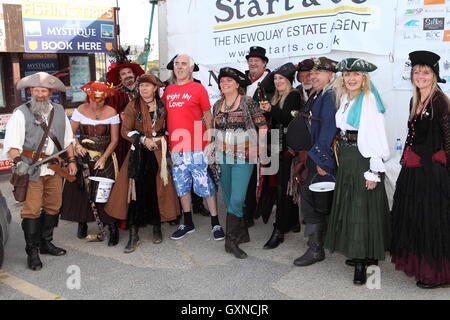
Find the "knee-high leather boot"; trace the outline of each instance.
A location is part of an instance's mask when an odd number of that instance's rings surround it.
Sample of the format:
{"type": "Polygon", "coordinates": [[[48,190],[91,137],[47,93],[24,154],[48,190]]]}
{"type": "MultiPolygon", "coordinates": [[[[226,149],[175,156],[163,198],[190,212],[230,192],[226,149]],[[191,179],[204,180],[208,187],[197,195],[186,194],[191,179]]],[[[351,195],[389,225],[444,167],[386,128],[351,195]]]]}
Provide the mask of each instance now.
{"type": "Polygon", "coordinates": [[[43,210],[41,214],[42,231],[40,245],[40,254],[47,254],[55,256],[61,256],[66,254],[67,252],[65,249],[57,247],[51,242],[53,239],[53,232],[54,228],[58,225],[59,218],[59,214],[53,215],[48,214],[43,210]]]}
{"type": "Polygon", "coordinates": [[[309,237],[308,244],[309,247],[306,253],[302,256],[296,259],[293,263],[297,266],[308,266],[325,259],[325,252],[323,248],[324,226],[323,222],[316,224],[307,224],[305,232],[308,237],[309,237]]]}
{"type": "Polygon", "coordinates": [[[137,210],[135,201],[131,201],[129,205],[128,214],[129,236],[129,240],[124,250],[124,253],[130,253],[135,251],[139,240],[138,232],[139,230],[137,218],[137,214],[136,210],[137,210]]]}
{"type": "Polygon", "coordinates": [[[41,219],[26,219],[28,218],[22,220],[22,228],[24,232],[26,246],[25,250],[27,254],[27,262],[29,269],[36,271],[42,269],[42,263],[39,256],[39,245],[41,238],[41,219]]]}
{"type": "Polygon", "coordinates": [[[115,246],[118,244],[119,240],[119,236],[118,221],[114,221],[114,222],[108,225],[109,227],[110,234],[108,244],[108,246],[115,246]]]}
{"type": "Polygon", "coordinates": [[[237,258],[242,259],[247,258],[247,254],[242,250],[238,246],[238,241],[240,230],[240,222],[243,218],[238,217],[233,214],[227,213],[226,226],[225,248],[226,252],[231,253],[237,258]]]}

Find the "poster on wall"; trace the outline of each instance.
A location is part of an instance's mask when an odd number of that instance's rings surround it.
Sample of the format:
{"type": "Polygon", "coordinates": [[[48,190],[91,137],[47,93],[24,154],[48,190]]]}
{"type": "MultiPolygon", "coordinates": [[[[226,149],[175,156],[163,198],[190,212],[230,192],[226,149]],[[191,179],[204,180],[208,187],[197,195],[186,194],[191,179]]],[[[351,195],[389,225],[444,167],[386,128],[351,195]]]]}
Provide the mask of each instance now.
{"type": "MultiPolygon", "coordinates": [[[[50,74],[54,74],[59,70],[57,56],[52,54],[41,54],[35,55],[29,54],[25,54],[22,62],[22,67],[24,71],[24,75],[27,76],[39,72],[46,72],[50,74]]],[[[28,101],[32,98],[28,90],[22,90],[21,93],[22,101],[28,101]]],[[[54,92],[51,98],[52,101],[56,103],[61,103],[61,93],[57,92],[54,92]]]]}
{"type": "Polygon", "coordinates": [[[190,47],[189,42],[196,41],[194,57],[203,64],[210,65],[244,61],[250,46],[261,46],[267,49],[268,59],[282,59],[301,56],[315,56],[337,50],[364,52],[380,55],[389,55],[393,45],[393,30],[395,26],[395,1],[363,0],[321,1],[268,1],[264,0],[244,1],[198,1],[171,0],[167,2],[169,55],[177,54],[170,45],[190,47]]]}
{"type": "Polygon", "coordinates": [[[397,10],[395,40],[395,69],[393,82],[395,89],[407,90],[411,89],[410,76],[411,68],[407,53],[418,50],[426,50],[433,51],[441,57],[440,62],[440,76],[448,82],[445,84],[439,84],[444,91],[450,91],[450,0],[412,0],[410,1],[399,1],[397,10]]]}
{"type": "Polygon", "coordinates": [[[6,129],[6,125],[9,119],[11,118],[12,114],[0,114],[0,171],[3,171],[11,169],[12,165],[11,161],[8,158],[6,154],[4,154],[3,149],[3,143],[5,135],[6,129]]]}
{"type": "Polygon", "coordinates": [[[71,90],[66,91],[66,96],[68,101],[77,102],[81,102],[85,100],[86,94],[79,88],[90,81],[90,72],[89,57],[85,56],[70,56],[69,58],[71,90]]]}
{"type": "Polygon", "coordinates": [[[23,20],[25,52],[57,52],[61,53],[80,52],[92,53],[97,52],[108,52],[115,47],[114,20],[114,9],[110,7],[104,7],[70,4],[52,3],[48,3],[25,1],[22,5],[22,12],[23,20]]]}

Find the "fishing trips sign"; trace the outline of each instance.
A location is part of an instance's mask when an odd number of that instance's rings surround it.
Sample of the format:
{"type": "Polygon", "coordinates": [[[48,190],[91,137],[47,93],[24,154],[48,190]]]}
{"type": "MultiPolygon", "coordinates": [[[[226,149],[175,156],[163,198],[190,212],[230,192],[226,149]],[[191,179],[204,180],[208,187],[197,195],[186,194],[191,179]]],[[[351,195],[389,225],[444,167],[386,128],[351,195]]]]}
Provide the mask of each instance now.
{"type": "Polygon", "coordinates": [[[108,52],[115,46],[114,23],[114,9],[109,7],[83,6],[64,4],[25,2],[22,5],[22,11],[24,31],[24,38],[25,52],[64,52],[68,53],[83,52],[87,53],[102,52],[108,52]]]}
{"type": "Polygon", "coordinates": [[[267,54],[270,59],[300,56],[309,56],[328,53],[334,50],[356,51],[388,56],[393,47],[393,32],[395,25],[395,2],[390,0],[226,0],[204,1],[195,0],[189,1],[173,0],[167,2],[168,9],[169,35],[175,37],[176,42],[188,39],[188,33],[201,35],[197,47],[209,48],[195,54],[198,60],[206,64],[216,64],[228,61],[243,61],[250,46],[261,46],[267,49],[267,54]]]}

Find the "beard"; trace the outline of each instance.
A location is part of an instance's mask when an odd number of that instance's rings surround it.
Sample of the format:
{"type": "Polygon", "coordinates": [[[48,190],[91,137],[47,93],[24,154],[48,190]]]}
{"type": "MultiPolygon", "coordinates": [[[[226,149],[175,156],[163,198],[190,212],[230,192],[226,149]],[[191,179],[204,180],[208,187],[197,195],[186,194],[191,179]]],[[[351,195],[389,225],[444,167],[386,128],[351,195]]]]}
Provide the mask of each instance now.
{"type": "Polygon", "coordinates": [[[41,116],[42,115],[46,115],[51,111],[51,107],[49,98],[43,98],[43,101],[37,101],[35,97],[32,97],[30,110],[33,114],[41,116]]]}
{"type": "Polygon", "coordinates": [[[306,90],[310,90],[312,88],[312,84],[307,84],[309,85],[303,85],[303,88],[306,90]]]}
{"type": "Polygon", "coordinates": [[[135,82],[135,78],[133,77],[127,77],[129,78],[125,78],[123,81],[123,84],[128,87],[134,86],[133,85],[135,82]]]}

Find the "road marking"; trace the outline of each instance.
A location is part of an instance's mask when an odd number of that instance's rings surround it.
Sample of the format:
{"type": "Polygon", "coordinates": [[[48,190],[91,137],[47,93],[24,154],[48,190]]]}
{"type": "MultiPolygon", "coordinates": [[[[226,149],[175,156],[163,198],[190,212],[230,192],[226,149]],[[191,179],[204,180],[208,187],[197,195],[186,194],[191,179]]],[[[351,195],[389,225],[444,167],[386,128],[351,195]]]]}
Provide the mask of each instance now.
{"type": "Polygon", "coordinates": [[[18,278],[0,270],[0,282],[5,284],[16,290],[17,290],[27,295],[39,300],[66,300],[62,297],[56,295],[38,287],[24,280],[18,278]]]}

